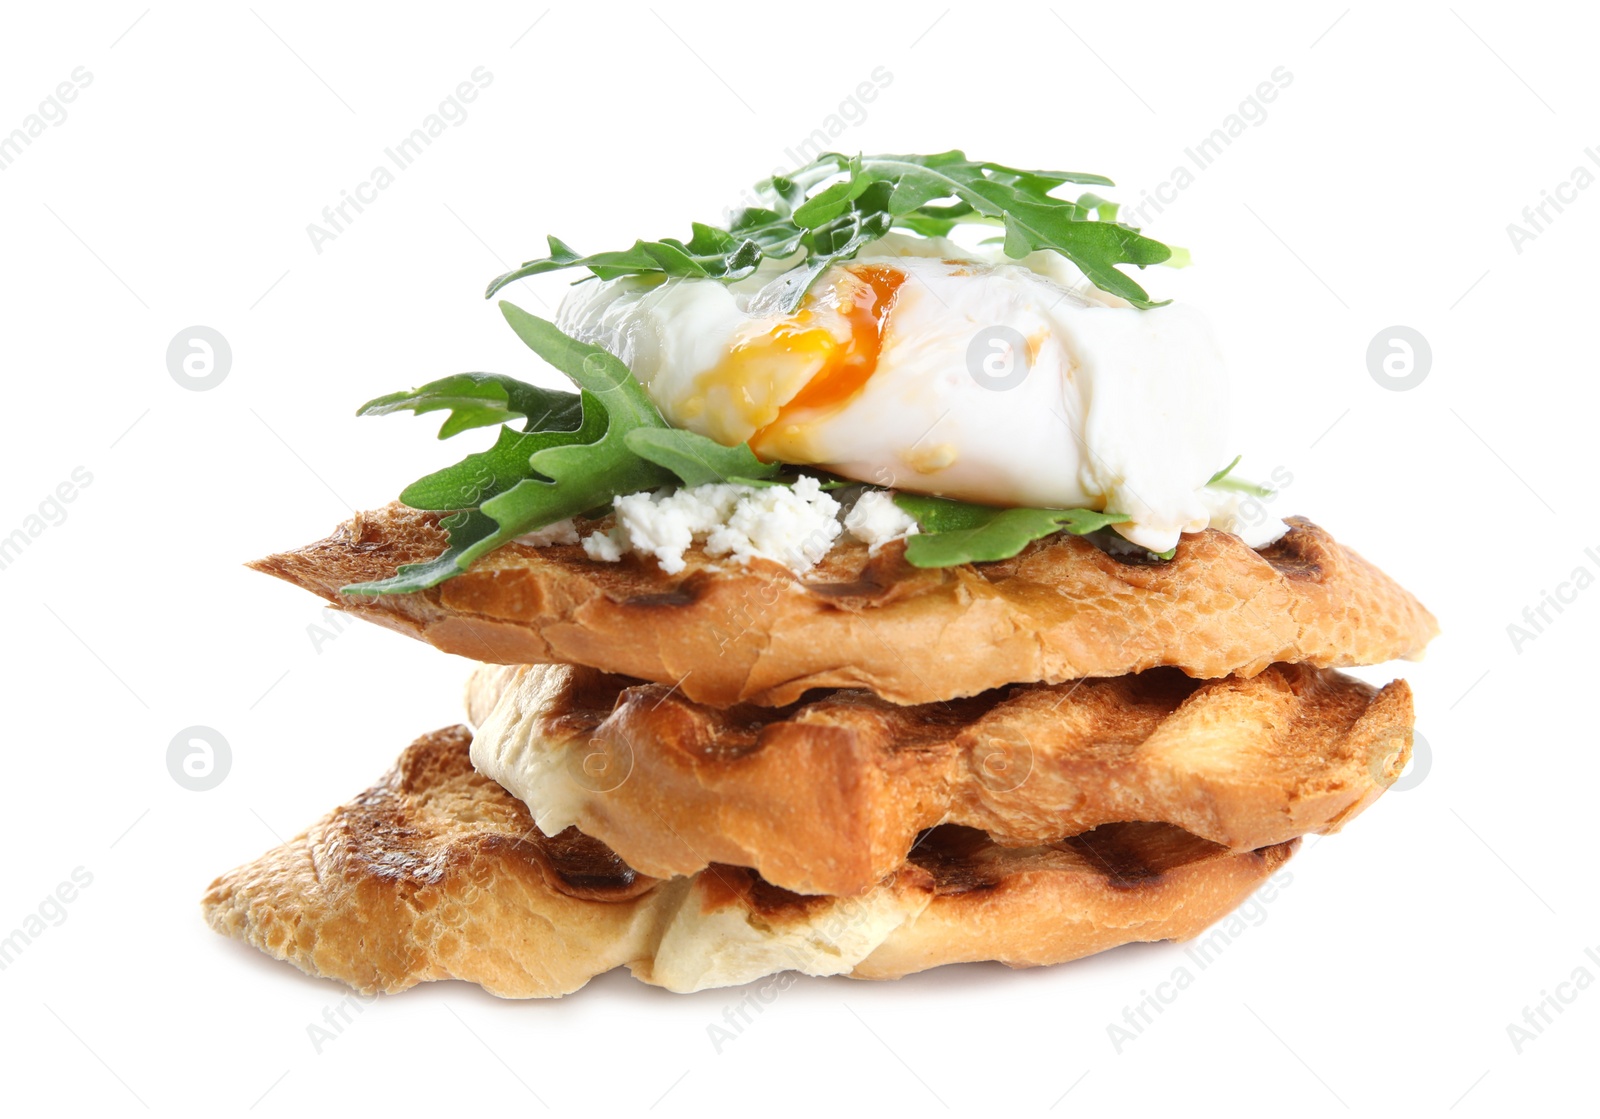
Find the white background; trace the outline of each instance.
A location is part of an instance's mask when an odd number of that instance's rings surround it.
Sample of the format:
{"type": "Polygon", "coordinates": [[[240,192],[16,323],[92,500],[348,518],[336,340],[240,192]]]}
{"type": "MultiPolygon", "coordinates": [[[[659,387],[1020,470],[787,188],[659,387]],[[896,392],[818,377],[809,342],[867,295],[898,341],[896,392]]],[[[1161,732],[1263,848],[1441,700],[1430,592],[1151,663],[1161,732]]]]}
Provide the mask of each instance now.
{"type": "MultiPolygon", "coordinates": [[[[1587,588],[1519,649],[1506,628],[1581,567],[1600,575],[1593,460],[1597,404],[1593,273],[1600,189],[1590,188],[1517,253],[1506,230],[1600,145],[1591,60],[1597,28],[1572,5],[1070,5],[785,5],[342,6],[10,5],[0,32],[0,134],[18,126],[79,65],[93,82],[0,176],[0,336],[5,424],[0,536],[19,526],[80,465],[94,480],[1,576],[7,740],[0,934],[20,925],[79,866],[94,880],[0,976],[0,1107],[300,1115],[340,1107],[697,1114],[713,1109],[1105,1114],[1112,1109],[1493,1115],[1587,1097],[1600,1019],[1600,989],[1588,988],[1519,1055],[1506,1028],[1600,949],[1591,841],[1597,775],[1591,675],[1600,590],[1587,588]],[[462,369],[535,376],[533,361],[480,291],[503,266],[541,253],[546,231],[588,251],[688,231],[774,167],[878,66],[893,82],[835,142],[841,149],[936,151],[1111,174],[1135,202],[1280,65],[1292,85],[1148,229],[1194,251],[1194,269],[1144,273],[1149,288],[1205,306],[1226,340],[1245,472],[1293,471],[1278,511],[1309,514],[1420,594],[1445,628],[1425,664],[1407,665],[1432,763],[1341,835],[1309,845],[1264,917],[1119,1054],[1106,1027],[1185,960],[1181,945],[1134,947],[1054,970],[954,967],[887,985],[802,980],[717,1054],[706,1030],[743,991],[672,996],[612,974],[560,1002],[507,1003],[449,983],[378,1001],[317,1054],[306,1029],[345,993],[209,932],[196,904],[207,884],[369,784],[417,733],[457,721],[467,663],[363,624],[314,646],[320,603],[239,564],[313,539],[463,450],[433,442],[434,421],[354,419],[363,399],[462,369]],[[319,255],[305,230],[480,65],[494,76],[469,112],[319,255]],[[213,792],[185,791],[167,773],[168,741],[195,723],[217,728],[232,746],[232,771],[213,792]],[[168,376],[168,341],[197,323],[225,334],[234,362],[219,388],[194,393],[168,376]],[[1367,344],[1395,323],[1424,332],[1434,361],[1422,386],[1395,393],[1368,375],[1367,344]]],[[[512,294],[536,313],[558,300],[566,278],[549,276],[512,294]]]]}

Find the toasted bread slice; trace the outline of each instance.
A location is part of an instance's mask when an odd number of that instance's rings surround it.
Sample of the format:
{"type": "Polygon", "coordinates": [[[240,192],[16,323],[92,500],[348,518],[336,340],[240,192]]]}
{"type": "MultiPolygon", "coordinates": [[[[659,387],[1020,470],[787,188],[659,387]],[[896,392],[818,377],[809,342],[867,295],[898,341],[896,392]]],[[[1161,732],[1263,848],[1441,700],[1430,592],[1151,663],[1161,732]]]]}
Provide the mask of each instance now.
{"type": "Polygon", "coordinates": [[[468,684],[468,708],[479,730],[472,750],[475,767],[529,805],[535,822],[549,835],[572,826],[605,842],[638,871],[660,877],[691,874],[714,862],[754,867],[769,883],[804,894],[861,895],[901,864],[919,832],[941,824],[969,825],[1004,846],[1046,843],[1121,820],[1161,821],[1236,850],[1256,849],[1311,832],[1334,832],[1393,784],[1410,756],[1413,716],[1410,688],[1401,680],[1379,689],[1334,671],[1276,664],[1254,678],[1199,682],[1170,669],[1071,684],[1021,686],[945,703],[897,707],[860,690],[816,693],[794,708],[711,708],[668,689],[573,666],[480,667],[468,684]]]}
{"type": "Polygon", "coordinates": [[[1239,854],[1162,824],[1117,825],[1054,844],[1008,850],[965,828],[935,829],[893,876],[862,898],[803,897],[769,885],[749,870],[715,865],[691,877],[663,881],[638,875],[600,843],[571,831],[546,839],[518,801],[470,766],[470,732],[458,726],[425,736],[408,748],[385,779],[290,842],[215,881],[202,905],[211,926],[318,976],[337,979],[366,993],[400,991],[427,980],[464,979],[505,997],[561,996],[620,964],[645,981],[679,992],[744,983],[784,970],[887,979],[947,963],[991,959],[1022,967],[1064,961],[1124,943],[1194,936],[1238,904],[1291,855],[1293,842],[1239,854]]]}
{"type": "Polygon", "coordinates": [[[1137,563],[1115,558],[1081,538],[1063,534],[1035,544],[1011,560],[935,570],[913,568],[900,544],[887,545],[874,557],[861,544],[841,544],[804,579],[767,561],[716,564],[694,550],[686,571],[669,577],[651,560],[593,561],[577,545],[503,546],[457,577],[421,593],[375,597],[342,595],[345,585],[389,577],[402,564],[431,560],[446,546],[437,516],[394,505],[353,519],[319,543],[251,565],[317,593],[341,608],[472,659],[507,664],[571,662],[673,686],[702,703],[787,705],[814,687],[866,688],[896,704],[916,704],[976,694],[1009,684],[1121,675],[1170,664],[1195,677],[1251,676],[1277,661],[1331,667],[1418,656],[1438,627],[1415,598],[1318,527],[1298,518],[1282,541],[1258,553],[1230,534],[1212,530],[1184,537],[1171,562],[1137,563]]]}

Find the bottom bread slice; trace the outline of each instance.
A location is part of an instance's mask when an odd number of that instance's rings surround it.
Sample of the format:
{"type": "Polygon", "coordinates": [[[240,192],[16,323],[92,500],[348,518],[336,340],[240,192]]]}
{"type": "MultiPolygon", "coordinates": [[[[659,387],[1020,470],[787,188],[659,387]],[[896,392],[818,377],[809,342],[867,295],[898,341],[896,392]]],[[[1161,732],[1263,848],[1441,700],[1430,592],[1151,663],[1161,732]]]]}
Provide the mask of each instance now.
{"type": "Polygon", "coordinates": [[[428,980],[465,979],[503,997],[557,997],[620,965],[647,982],[680,992],[741,984],[784,970],[882,980],[950,963],[993,960],[1020,967],[1064,962],[1128,942],[1189,938],[1229,912],[1290,857],[1298,840],[1238,853],[1164,823],[1113,823],[1058,843],[1002,848],[978,831],[950,824],[925,832],[904,865],[862,897],[801,896],[768,884],[750,869],[713,864],[694,875],[663,880],[637,874],[603,844],[572,829],[546,838],[521,802],[471,768],[469,730],[454,726],[418,738],[379,783],[290,841],[214,881],[202,903],[210,926],[315,975],[339,980],[365,993],[396,992],[428,980]]]}

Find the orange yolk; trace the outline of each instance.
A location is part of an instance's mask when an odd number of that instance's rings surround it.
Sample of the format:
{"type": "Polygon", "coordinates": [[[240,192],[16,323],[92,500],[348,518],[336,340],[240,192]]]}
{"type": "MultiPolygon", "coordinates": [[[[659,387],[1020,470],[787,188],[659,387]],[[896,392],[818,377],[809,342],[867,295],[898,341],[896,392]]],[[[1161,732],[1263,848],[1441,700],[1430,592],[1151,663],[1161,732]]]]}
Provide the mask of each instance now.
{"type": "Polygon", "coordinates": [[[821,370],[783,407],[776,422],[782,423],[788,413],[843,404],[862,389],[875,370],[881,350],[883,324],[897,292],[906,277],[902,272],[885,266],[869,265],[849,269],[849,275],[862,282],[853,285],[842,282],[831,293],[843,302],[839,309],[849,328],[849,339],[842,347],[836,346],[821,370]]]}
{"type": "Polygon", "coordinates": [[[897,269],[880,265],[861,265],[848,268],[832,287],[808,300],[808,305],[760,334],[737,343],[701,380],[700,406],[694,410],[716,420],[715,413],[727,409],[729,416],[714,426],[723,442],[739,442],[740,429],[754,429],[747,440],[757,453],[776,458],[776,444],[796,434],[802,420],[842,406],[860,392],[877,368],[885,320],[905,275],[897,269]]]}

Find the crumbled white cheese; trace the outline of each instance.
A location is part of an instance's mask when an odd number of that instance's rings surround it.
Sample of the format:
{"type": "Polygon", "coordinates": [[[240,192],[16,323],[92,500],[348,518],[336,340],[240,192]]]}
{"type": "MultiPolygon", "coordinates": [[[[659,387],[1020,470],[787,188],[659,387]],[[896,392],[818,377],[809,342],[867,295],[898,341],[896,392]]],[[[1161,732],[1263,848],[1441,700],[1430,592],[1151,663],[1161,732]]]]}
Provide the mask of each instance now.
{"type": "Polygon", "coordinates": [[[621,496],[614,501],[616,524],[608,533],[595,533],[583,540],[586,553],[595,559],[614,563],[627,551],[653,556],[668,575],[685,570],[684,553],[696,542],[703,542],[707,556],[729,556],[743,564],[756,557],[776,561],[802,574],[826,555],[841,532],[839,503],[812,477],[802,477],[792,486],[755,487],[727,484],[713,484],[621,496]]]}
{"type": "Polygon", "coordinates": [[[891,491],[869,489],[861,494],[844,516],[844,528],[854,538],[868,545],[870,553],[874,554],[885,544],[919,532],[917,521],[894,503],[891,491]]]}
{"type": "Polygon", "coordinates": [[[569,518],[551,524],[533,532],[516,537],[514,542],[532,547],[543,547],[555,544],[575,544],[579,542],[579,534],[573,519],[569,518]]]}
{"type": "Polygon", "coordinates": [[[582,542],[586,554],[592,559],[605,562],[620,562],[625,547],[620,530],[614,529],[608,533],[596,532],[584,538],[582,542]]]}

